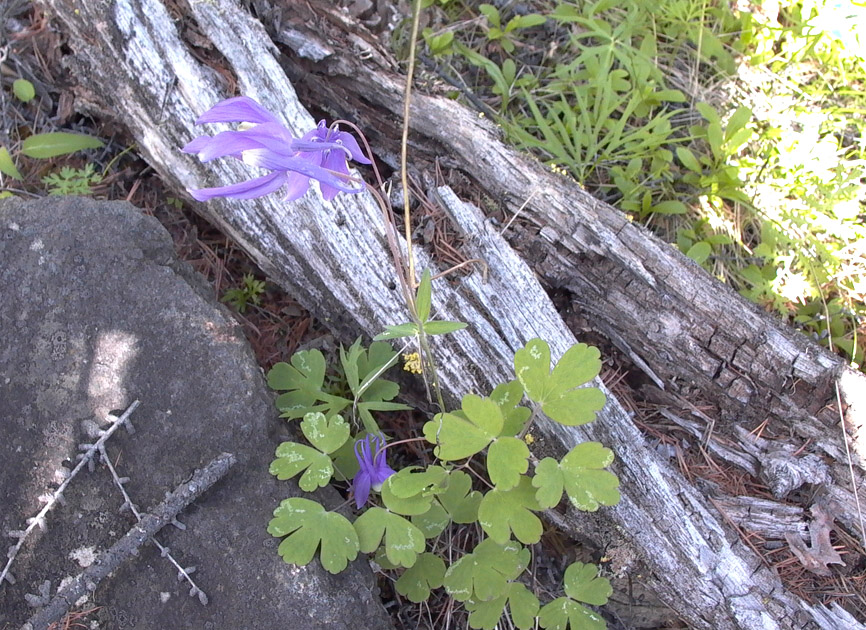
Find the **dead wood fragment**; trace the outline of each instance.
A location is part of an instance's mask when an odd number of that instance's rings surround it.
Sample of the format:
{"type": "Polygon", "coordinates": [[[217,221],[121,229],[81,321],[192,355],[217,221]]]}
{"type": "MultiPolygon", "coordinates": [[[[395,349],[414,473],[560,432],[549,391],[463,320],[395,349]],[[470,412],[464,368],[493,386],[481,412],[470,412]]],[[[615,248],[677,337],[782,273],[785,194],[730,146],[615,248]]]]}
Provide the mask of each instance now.
{"type": "Polygon", "coordinates": [[[222,453],[201,469],[195,471],[191,479],[179,486],[149,513],[143,514],[141,519],[118,541],[99,556],[96,561],[60,590],[50,602],[23,625],[21,630],[47,630],[49,625],[62,619],[77,600],[94,592],[101,581],[127,560],[138,554],[139,549],[161,529],[172,522],[182,510],[224,476],[236,461],[234,454],[222,453]]]}

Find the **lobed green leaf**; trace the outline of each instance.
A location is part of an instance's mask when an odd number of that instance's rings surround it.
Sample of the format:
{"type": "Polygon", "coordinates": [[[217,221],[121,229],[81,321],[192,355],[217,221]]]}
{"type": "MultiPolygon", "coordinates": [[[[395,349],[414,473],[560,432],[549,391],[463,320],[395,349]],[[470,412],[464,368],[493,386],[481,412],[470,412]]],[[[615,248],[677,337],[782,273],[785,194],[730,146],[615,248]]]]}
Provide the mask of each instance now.
{"type": "Polygon", "coordinates": [[[271,464],[269,470],[271,474],[282,480],[290,479],[303,470],[306,470],[299,481],[299,486],[306,492],[314,492],[317,488],[327,486],[333,474],[333,467],[331,459],[328,455],[308,446],[292,442],[283,442],[276,450],[276,458],[271,464]]]}
{"type": "Polygon", "coordinates": [[[442,586],[446,569],[444,562],[440,557],[428,552],[419,555],[414,565],[406,570],[400,577],[395,584],[397,591],[416,604],[425,601],[429,598],[432,589],[442,586]]]}
{"type": "Polygon", "coordinates": [[[447,592],[457,601],[465,602],[471,599],[478,601],[487,601],[500,596],[505,592],[508,582],[516,579],[527,568],[531,552],[510,540],[502,546],[491,539],[485,539],[475,547],[472,553],[465,555],[449,567],[445,574],[444,583],[447,592]]]}
{"type": "Polygon", "coordinates": [[[597,442],[585,442],[576,446],[559,462],[551,458],[544,458],[537,466],[531,483],[537,490],[535,497],[541,508],[549,508],[558,504],[564,489],[574,507],[584,511],[596,511],[600,505],[614,505],[620,500],[619,481],[614,474],[603,469],[613,463],[614,453],[597,442]]]}
{"type": "Polygon", "coordinates": [[[506,544],[513,532],[515,538],[526,545],[539,542],[542,531],[542,523],[533,512],[541,509],[535,497],[535,493],[529,478],[522,476],[518,485],[509,490],[492,489],[482,499],[478,510],[479,523],[490,538],[500,544],[506,544]]]}
{"type": "Polygon", "coordinates": [[[517,486],[523,474],[527,472],[530,453],[528,446],[523,440],[515,437],[499,437],[489,447],[487,455],[487,467],[490,480],[499,490],[508,490],[517,486]]]}
{"type": "Polygon", "coordinates": [[[386,556],[391,563],[408,568],[413,566],[419,554],[425,550],[425,538],[421,530],[403,517],[379,507],[372,507],[363,513],[354,523],[354,530],[357,534],[360,550],[366,553],[376,552],[384,538],[386,556]]]}
{"type": "Polygon", "coordinates": [[[321,545],[320,559],[324,568],[331,573],[335,574],[344,570],[349,562],[355,559],[359,550],[359,539],[353,526],[346,518],[335,512],[328,512],[317,502],[301,498],[290,498],[281,502],[268,526],[268,533],[275,537],[289,536],[279,545],[278,552],[285,562],[301,566],[308,565],[321,545]]]}
{"type": "Polygon", "coordinates": [[[333,453],[346,443],[350,435],[350,427],[339,414],[328,418],[320,412],[307,413],[300,425],[303,433],[310,443],[325,454],[333,453]]]}

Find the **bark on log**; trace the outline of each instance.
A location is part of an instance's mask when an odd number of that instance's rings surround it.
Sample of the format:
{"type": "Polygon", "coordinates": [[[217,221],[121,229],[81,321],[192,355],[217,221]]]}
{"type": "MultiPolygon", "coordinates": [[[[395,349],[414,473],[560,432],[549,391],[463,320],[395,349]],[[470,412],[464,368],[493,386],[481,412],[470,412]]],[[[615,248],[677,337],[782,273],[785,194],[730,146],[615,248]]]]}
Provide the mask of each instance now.
{"type": "MultiPolygon", "coordinates": [[[[713,394],[721,409],[750,418],[783,417],[841,463],[842,445],[806,402],[826,402],[837,377],[862,387],[862,377],[843,370],[839,361],[779,326],[613,210],[498,143],[489,125],[452,102],[416,95],[412,113],[418,151],[431,139],[450,163],[461,166],[484,187],[515,209],[533,189],[539,190],[526,212],[547,242],[533,243],[541,270],[557,285],[573,288],[599,318],[601,330],[643,360],[663,385],[681,379],[713,394]]],[[[235,92],[223,76],[195,58],[208,58],[229,69],[240,90],[279,112],[297,135],[314,126],[278,61],[279,53],[261,24],[232,0],[191,2],[185,19],[174,19],[159,0],[120,0],[110,3],[70,3],[64,0],[46,0],[44,4],[59,21],[74,53],[65,60],[81,84],[80,100],[125,124],[154,168],[178,190],[249,179],[247,168],[229,160],[202,166],[177,149],[200,133],[191,124],[206,108],[235,92]]],[[[609,401],[596,423],[575,429],[544,421],[539,427],[549,448],[560,454],[585,439],[599,440],[615,450],[624,498],[619,505],[591,516],[570,513],[563,525],[575,537],[608,529],[639,551],[650,586],[680,615],[698,629],[851,628],[862,626],[838,607],[809,606],[784,590],[777,577],[725,527],[716,510],[647,444],[619,402],[608,393],[609,401]]],[[[311,194],[288,207],[275,196],[251,202],[219,201],[198,209],[243,246],[264,270],[344,339],[405,320],[388,255],[381,212],[368,195],[343,196],[326,206],[311,194]]],[[[467,242],[467,255],[484,259],[491,270],[486,284],[476,272],[454,288],[441,281],[434,290],[434,308],[444,318],[469,322],[470,330],[448,337],[438,348],[443,388],[454,398],[470,391],[486,394],[496,384],[512,377],[511,356],[528,338],[543,336],[557,357],[575,341],[530,270],[479,212],[440,188],[439,195],[467,242]]],[[[298,3],[279,15],[261,13],[287,42],[299,33],[331,52],[323,65],[333,77],[310,84],[336,106],[377,121],[365,127],[386,151],[396,136],[392,110],[400,102],[400,83],[387,58],[338,14],[328,14],[327,23],[305,13],[307,3],[298,3]],[[311,36],[312,32],[338,32],[351,47],[338,51],[333,41],[311,36]],[[295,35],[280,29],[291,20],[295,35]]],[[[844,478],[836,471],[826,486],[844,502],[852,499],[844,478]]],[[[434,266],[422,252],[418,266],[434,266]]]]}

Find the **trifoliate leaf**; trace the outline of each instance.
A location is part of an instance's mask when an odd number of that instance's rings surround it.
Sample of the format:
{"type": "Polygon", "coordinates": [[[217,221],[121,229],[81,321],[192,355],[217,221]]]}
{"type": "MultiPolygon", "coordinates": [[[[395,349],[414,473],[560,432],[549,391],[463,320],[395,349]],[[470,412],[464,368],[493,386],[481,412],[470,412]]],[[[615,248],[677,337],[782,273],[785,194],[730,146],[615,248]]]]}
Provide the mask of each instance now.
{"type": "Polygon", "coordinates": [[[438,414],[423,426],[424,437],[431,443],[439,445],[434,449],[435,456],[445,461],[463,459],[482,451],[501,432],[504,421],[500,407],[489,398],[482,398],[476,395],[470,394],[462,398],[462,408],[465,418],[449,413],[438,414]]]}
{"type": "Polygon", "coordinates": [[[440,503],[449,514],[455,523],[465,524],[475,522],[478,517],[478,509],[482,496],[480,492],[472,490],[472,479],[467,473],[460,471],[454,471],[449,474],[447,486],[444,492],[440,493],[437,498],[440,503]]]}
{"type": "Polygon", "coordinates": [[[21,147],[21,153],[33,158],[44,159],[72,153],[80,150],[103,147],[104,143],[98,138],[87,135],[65,132],[46,132],[32,135],[23,141],[21,147]]]}
{"type": "Polygon", "coordinates": [[[286,563],[304,566],[310,562],[321,544],[320,556],[323,567],[328,571],[335,574],[344,570],[349,562],[356,558],[359,548],[359,540],[354,527],[346,518],[335,512],[326,512],[320,504],[310,500],[301,498],[291,498],[281,502],[268,526],[268,533],[275,537],[289,536],[279,545],[278,551],[286,563]]]}
{"type": "Polygon", "coordinates": [[[423,533],[413,524],[401,516],[379,507],[372,507],[362,514],[354,523],[360,545],[360,550],[366,553],[371,553],[377,550],[384,536],[386,557],[394,564],[409,568],[413,566],[419,553],[423,552],[425,548],[425,539],[423,533]]]}
{"type": "Polygon", "coordinates": [[[432,589],[442,586],[446,568],[443,560],[433,553],[422,553],[413,566],[405,571],[397,581],[395,586],[398,592],[405,596],[414,603],[419,603],[427,600],[432,589]]]}
{"type": "Polygon", "coordinates": [[[505,436],[514,436],[521,432],[532,411],[526,407],[518,406],[524,395],[523,385],[516,379],[507,383],[498,385],[489,396],[499,405],[505,418],[503,429],[500,435],[505,436]]]}
{"type": "Polygon", "coordinates": [[[419,473],[417,467],[410,467],[402,469],[389,479],[391,490],[396,497],[403,498],[409,498],[432,490],[441,485],[448,475],[447,471],[439,466],[431,466],[419,473]]]}
{"type": "Polygon", "coordinates": [[[505,544],[510,538],[512,531],[516,539],[528,545],[539,542],[542,531],[542,523],[531,511],[540,509],[530,479],[524,476],[516,487],[509,490],[492,489],[482,498],[479,508],[479,523],[490,538],[501,544],[505,544]]]}
{"type": "Polygon", "coordinates": [[[300,425],[302,431],[311,444],[324,453],[331,454],[345,444],[350,435],[350,427],[339,414],[327,419],[323,413],[307,413],[300,425]]]}
{"type": "Polygon", "coordinates": [[[550,350],[548,344],[539,338],[528,342],[525,347],[515,353],[514,363],[517,376],[529,398],[542,405],[542,409],[547,416],[562,424],[574,426],[593,421],[596,412],[604,406],[606,399],[602,391],[595,387],[576,389],[599,374],[601,364],[598,350],[585,344],[575,344],[565,354],[550,374],[550,350]]]}
{"type": "Polygon", "coordinates": [[[308,412],[322,409],[311,409],[319,400],[324,381],[326,367],[324,357],[320,351],[316,350],[296,352],[291,359],[291,364],[283,362],[275,364],[268,374],[268,383],[271,388],[278,391],[289,390],[277,398],[276,405],[278,409],[294,418],[302,417],[308,412]]]}
{"type": "Polygon", "coordinates": [[[421,280],[417,290],[415,302],[417,316],[421,322],[426,322],[429,318],[431,308],[432,286],[431,274],[429,269],[425,269],[421,280]]]}
{"type": "Polygon", "coordinates": [[[434,500],[431,504],[430,509],[422,515],[416,515],[411,517],[411,522],[419,528],[427,539],[433,538],[439,535],[451,522],[451,517],[439,503],[440,502],[434,500]]]}
{"type": "Polygon", "coordinates": [[[530,551],[510,540],[503,546],[490,539],[485,539],[474,548],[473,552],[461,558],[446,571],[444,585],[447,591],[455,600],[463,602],[472,599],[476,601],[488,601],[504,594],[508,582],[514,580],[524,571],[530,560],[530,551]]]}
{"type": "Polygon", "coordinates": [[[400,325],[387,326],[384,332],[379,334],[374,337],[374,341],[381,341],[410,336],[416,336],[418,333],[418,327],[413,323],[398,324],[400,325]]]}
{"type": "Polygon", "coordinates": [[[598,567],[594,565],[575,562],[566,569],[563,582],[564,590],[569,597],[575,600],[598,606],[605,605],[613,591],[609,579],[598,577],[598,567]]]}
{"type": "Polygon", "coordinates": [[[524,441],[515,437],[500,437],[492,443],[488,450],[487,459],[487,467],[490,480],[499,490],[508,490],[515,487],[519,483],[521,476],[528,471],[528,460],[530,453],[528,447],[524,441]]]}
{"type": "Polygon", "coordinates": [[[541,627],[547,630],[596,630],[604,630],[607,626],[603,618],[596,613],[569,598],[561,597],[550,602],[541,608],[538,614],[538,620],[541,627]]]}
{"type": "Polygon", "coordinates": [[[276,450],[276,459],[271,463],[269,472],[281,480],[290,479],[300,472],[307,469],[298,482],[301,489],[309,493],[328,484],[333,474],[332,462],[329,456],[307,445],[291,442],[283,442],[276,450]]]}
{"type": "Polygon", "coordinates": [[[552,507],[559,503],[564,488],[573,506],[583,511],[596,511],[600,505],[614,505],[620,500],[619,481],[614,474],[603,469],[614,461],[613,452],[597,442],[584,442],[574,447],[559,463],[551,458],[544,458],[536,468],[532,484],[537,488],[536,499],[542,508],[552,507]]]}
{"type": "Polygon", "coordinates": [[[393,492],[392,480],[398,475],[393,475],[383,482],[381,490],[382,501],[389,510],[398,514],[409,516],[424,514],[428,511],[433,500],[433,493],[421,493],[408,497],[399,497],[393,492]]]}
{"type": "Polygon", "coordinates": [[[507,603],[513,625],[522,630],[526,630],[534,627],[535,618],[540,606],[538,598],[520,582],[512,582],[507,584],[505,591],[502,596],[486,601],[467,600],[466,607],[470,612],[469,621],[470,627],[485,630],[493,630],[505,611],[505,607],[507,603]]]}

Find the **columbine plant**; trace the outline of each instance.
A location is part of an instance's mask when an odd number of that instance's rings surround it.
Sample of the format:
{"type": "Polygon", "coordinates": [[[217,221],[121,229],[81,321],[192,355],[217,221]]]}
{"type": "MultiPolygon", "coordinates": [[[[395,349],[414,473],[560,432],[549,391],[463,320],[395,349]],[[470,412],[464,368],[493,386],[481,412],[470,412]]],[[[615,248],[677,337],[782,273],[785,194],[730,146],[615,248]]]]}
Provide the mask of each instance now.
{"type": "MultiPolygon", "coordinates": [[[[585,385],[599,374],[599,350],[580,343],[569,349],[551,369],[550,347],[541,339],[530,340],[514,357],[516,379],[495,388],[488,396],[465,395],[458,410],[445,410],[427,337],[457,331],[466,324],[431,319],[432,274],[426,270],[414,291],[412,274],[404,275],[397,247],[391,246],[411,321],[389,327],[366,349],[359,340],[340,352],[340,372],[326,379],[326,360],[319,350],[302,351],[269,370],[268,385],[281,393],[275,402],[284,418],[298,421],[307,443],[285,442],[278,447],[269,471],[279,479],[298,478],[300,489],[311,493],[335,480],[342,485],[350,481],[358,516],[352,521],[339,509],[330,511],[314,500],[297,497],[284,500],[276,510],[267,531],[283,540],[277,551],[288,564],[307,565],[318,552],[323,567],[332,574],[342,571],[361,552],[373,555],[383,570],[400,572],[395,588],[412,602],[425,601],[439,587],[467,609],[471,627],[492,630],[506,613],[516,628],[601,629],[606,625],[602,617],[584,605],[605,605],[612,589],[595,565],[574,563],[564,572],[564,595],[544,604],[520,577],[530,564],[529,546],[540,542],[543,527],[537,513],[555,507],[565,498],[576,510],[593,511],[619,502],[618,478],[606,469],[614,460],[613,452],[596,442],[581,443],[559,460],[547,456],[539,461],[531,451],[531,427],[541,415],[571,427],[592,421],[606,401],[600,389],[585,385]],[[395,401],[400,387],[383,376],[400,356],[385,340],[413,337],[422,352],[406,355],[406,371],[423,374],[441,408],[423,427],[423,438],[404,438],[429,442],[436,462],[426,467],[409,466],[397,471],[388,466],[386,452],[402,441],[388,442],[373,414],[409,408],[395,401]],[[445,530],[477,523],[484,535],[472,551],[460,556],[446,544],[445,530]],[[484,490],[476,490],[467,470],[483,480],[484,490]],[[520,405],[526,397],[532,407],[520,405]]],[[[298,140],[269,112],[250,98],[238,97],[216,105],[196,122],[246,122],[252,126],[193,139],[183,150],[206,160],[229,156],[269,170],[271,174],[228,186],[190,191],[196,199],[259,197],[285,187],[287,200],[297,199],[307,191],[310,178],[318,180],[325,200],[341,192],[360,193],[364,184],[349,175],[347,159],[370,165],[352,136],[322,123],[298,140]]]]}

